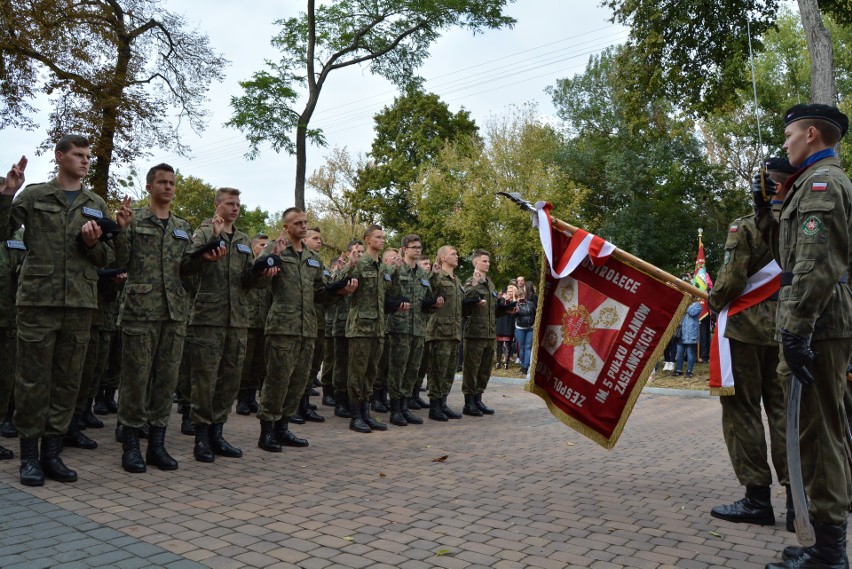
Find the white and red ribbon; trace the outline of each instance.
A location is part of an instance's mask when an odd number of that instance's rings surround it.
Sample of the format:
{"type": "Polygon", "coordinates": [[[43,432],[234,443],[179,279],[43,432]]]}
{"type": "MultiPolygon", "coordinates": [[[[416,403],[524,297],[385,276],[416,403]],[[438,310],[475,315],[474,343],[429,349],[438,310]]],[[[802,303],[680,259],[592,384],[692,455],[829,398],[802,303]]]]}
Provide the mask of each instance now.
{"type": "Polygon", "coordinates": [[[613,244],[597,236],[580,229],[574,232],[567,247],[557,249],[558,258],[554,258],[554,237],[550,212],[552,205],[546,202],[537,202],[535,206],[537,218],[533,220],[534,225],[538,227],[541,242],[553,277],[560,279],[570,274],[588,257],[594,265],[599,266],[604,265],[609,257],[616,248],[613,244]]]}
{"type": "Polygon", "coordinates": [[[731,360],[730,343],[729,339],[725,337],[725,331],[728,319],[741,311],[756,305],[765,300],[780,290],[780,275],[782,271],[779,265],[773,260],[756,273],[747,279],[745,288],[737,298],[719,312],[717,320],[717,324],[711,344],[710,365],[710,381],[709,385],[711,394],[726,395],[734,395],[735,384],[731,360]]]}

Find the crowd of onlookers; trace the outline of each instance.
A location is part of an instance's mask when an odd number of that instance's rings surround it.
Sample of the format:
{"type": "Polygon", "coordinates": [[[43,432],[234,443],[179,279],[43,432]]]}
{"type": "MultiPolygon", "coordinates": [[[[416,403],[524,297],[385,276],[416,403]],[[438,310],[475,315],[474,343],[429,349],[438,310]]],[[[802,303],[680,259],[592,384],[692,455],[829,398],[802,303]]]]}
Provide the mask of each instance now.
{"type": "Polygon", "coordinates": [[[534,286],[523,277],[512,278],[506,287],[498,293],[500,298],[504,298],[507,302],[517,302],[517,311],[498,317],[496,321],[497,333],[497,355],[495,369],[509,370],[510,364],[518,365],[521,374],[527,375],[531,359],[533,331],[537,304],[537,297],[534,286]]]}

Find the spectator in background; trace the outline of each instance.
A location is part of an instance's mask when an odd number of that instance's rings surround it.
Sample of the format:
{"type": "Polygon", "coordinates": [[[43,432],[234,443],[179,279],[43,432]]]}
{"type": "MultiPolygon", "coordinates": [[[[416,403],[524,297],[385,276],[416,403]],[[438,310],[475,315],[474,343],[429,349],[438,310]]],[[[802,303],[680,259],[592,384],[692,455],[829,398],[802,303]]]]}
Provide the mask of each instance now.
{"type": "MultiPolygon", "coordinates": [[[[502,363],[503,370],[508,369],[508,364],[513,353],[512,346],[515,334],[515,314],[511,313],[505,313],[496,319],[496,339],[497,343],[496,356],[496,364],[495,369],[500,369],[502,363]]],[[[505,293],[500,293],[501,297],[507,302],[517,302],[517,288],[513,285],[509,285],[505,293]]]]}
{"type": "Polygon", "coordinates": [[[684,355],[686,355],[687,368],[686,377],[691,378],[696,359],[696,355],[699,332],[699,317],[701,310],[701,302],[695,301],[688,307],[681,323],[681,335],[677,345],[674,373],[671,375],[678,376],[682,375],[682,369],[684,361],[684,355]]]}
{"type": "Polygon", "coordinates": [[[528,371],[531,354],[533,329],[535,318],[536,308],[535,297],[531,298],[527,296],[527,287],[521,285],[522,276],[518,278],[519,284],[517,294],[517,311],[515,315],[515,335],[520,356],[521,373],[525,375],[528,371]]]}

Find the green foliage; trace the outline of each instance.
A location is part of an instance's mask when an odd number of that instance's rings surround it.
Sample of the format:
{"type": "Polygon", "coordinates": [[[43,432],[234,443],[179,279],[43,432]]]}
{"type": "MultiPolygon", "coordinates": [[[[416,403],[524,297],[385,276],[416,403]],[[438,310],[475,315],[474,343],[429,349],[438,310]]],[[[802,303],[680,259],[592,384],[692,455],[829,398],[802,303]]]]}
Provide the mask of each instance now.
{"type": "Polygon", "coordinates": [[[378,220],[388,229],[402,234],[408,233],[420,225],[417,211],[409,200],[409,187],[416,180],[419,168],[435,159],[447,142],[476,136],[478,128],[464,109],[453,114],[447,105],[436,94],[426,93],[416,86],[408,89],[390,105],[375,116],[375,136],[370,154],[373,160],[358,171],[355,194],[351,198],[360,202],[363,208],[372,219],[378,220]]]}

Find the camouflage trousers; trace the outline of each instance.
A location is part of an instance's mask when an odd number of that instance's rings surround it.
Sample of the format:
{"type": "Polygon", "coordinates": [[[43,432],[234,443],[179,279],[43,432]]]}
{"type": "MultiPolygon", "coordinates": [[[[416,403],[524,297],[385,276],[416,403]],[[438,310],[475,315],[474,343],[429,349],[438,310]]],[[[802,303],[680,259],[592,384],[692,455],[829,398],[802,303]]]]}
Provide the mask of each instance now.
{"type": "Polygon", "coordinates": [[[449,396],[453,384],[457,362],[459,340],[436,340],[430,342],[430,353],[427,380],[429,398],[441,398],[449,396]]]}
{"type": "Polygon", "coordinates": [[[324,330],[319,330],[318,337],[313,339],[314,343],[312,353],[312,358],[309,372],[304,394],[309,396],[309,392],[313,385],[313,381],[317,378],[324,359],[324,330]]]}
{"type": "Polygon", "coordinates": [[[464,347],[462,392],[466,395],[481,395],[485,390],[491,375],[495,356],[495,339],[466,338],[464,347]]]}
{"type": "Polygon", "coordinates": [[[323,338],[323,355],[322,359],[320,379],[322,386],[333,390],[334,351],[334,338],[333,338],[327,336],[323,338]]]}
{"type": "Polygon", "coordinates": [[[282,418],[291,419],[295,413],[308,381],[314,343],[315,339],[298,336],[270,335],[266,337],[266,360],[267,364],[266,377],[261,392],[257,417],[260,421],[276,421],[282,418]]]}
{"type": "Polygon", "coordinates": [[[90,397],[94,397],[99,389],[105,387],[117,387],[121,374],[121,348],[122,344],[119,330],[107,330],[101,329],[99,333],[99,339],[98,356],[94,372],[95,376],[90,393],[90,397]]]}
{"type": "Polygon", "coordinates": [[[420,365],[415,383],[416,387],[421,387],[424,379],[427,375],[428,368],[431,357],[431,342],[425,342],[424,345],[420,365]]]}
{"type": "Polygon", "coordinates": [[[398,399],[410,397],[418,378],[425,340],[424,336],[418,336],[407,334],[392,334],[387,338],[385,352],[388,358],[387,386],[390,399],[398,399]]]}
{"type": "Polygon", "coordinates": [[[191,369],[191,355],[188,346],[185,344],[179,368],[178,379],[175,390],[175,402],[179,405],[190,405],[191,401],[191,379],[190,375],[191,369]]]}
{"type": "Polygon", "coordinates": [[[259,389],[263,383],[266,373],[265,336],[263,329],[255,328],[247,329],[246,353],[243,365],[240,386],[241,389],[259,389]]]}
{"type": "Polygon", "coordinates": [[[383,341],[383,345],[374,376],[371,389],[376,390],[388,388],[387,381],[387,377],[389,364],[388,341],[386,336],[383,341]]]}
{"type": "Polygon", "coordinates": [[[173,394],[176,386],[186,333],[186,322],[164,321],[131,321],[122,323],[122,362],[123,376],[119,386],[118,421],[128,427],[140,428],[147,423],[157,427],[167,427],[169,419],[173,394]]]}
{"type": "Polygon", "coordinates": [[[334,393],[348,392],[348,347],[349,343],[347,338],[342,336],[337,336],[333,338],[334,348],[334,362],[332,374],[332,382],[334,393]]]}
{"type": "Polygon", "coordinates": [[[15,377],[17,338],[17,332],[15,328],[0,329],[0,370],[2,370],[2,375],[0,375],[0,419],[5,415],[10,403],[14,401],[13,395],[14,391],[15,377]]]}
{"type": "Polygon", "coordinates": [[[760,403],[767,414],[772,462],[780,484],[785,486],[789,485],[786,446],[786,384],[778,373],[780,347],[752,345],[731,339],[730,344],[732,365],[735,384],[735,395],[721,396],[723,435],[735,474],[742,486],[771,486],[772,475],[767,458],[767,447],[760,403]]]}
{"type": "Polygon", "coordinates": [[[191,423],[196,424],[218,424],[226,422],[239,389],[243,362],[245,358],[247,329],[221,326],[189,326],[186,337],[186,349],[190,350],[189,371],[191,386],[191,423]]]}
{"type": "Polygon", "coordinates": [[[100,343],[100,326],[92,326],[90,332],[90,336],[83,367],[80,384],[75,405],[74,416],[82,415],[85,411],[87,402],[90,397],[94,397],[94,391],[96,383],[95,378],[95,371],[99,357],[100,343]]]}
{"type": "Polygon", "coordinates": [[[814,385],[803,388],[800,407],[800,440],[802,471],[806,493],[809,500],[809,514],[814,521],[825,524],[839,524],[846,523],[850,501],[850,470],[844,442],[846,435],[846,421],[843,409],[843,399],[846,388],[845,370],[852,356],[852,338],[813,340],[810,347],[819,355],[810,368],[816,380],[814,385]]]}
{"type": "Polygon", "coordinates": [[[73,414],[88,344],[94,309],[81,308],[37,307],[22,306],[18,308],[17,320],[18,332],[16,377],[14,390],[16,407],[14,422],[19,431],[21,438],[30,439],[48,436],[60,436],[66,433],[73,414]]]}
{"type": "Polygon", "coordinates": [[[350,403],[369,402],[372,398],[372,392],[384,343],[384,339],[380,337],[356,337],[348,339],[349,356],[348,361],[348,390],[350,403]]]}

